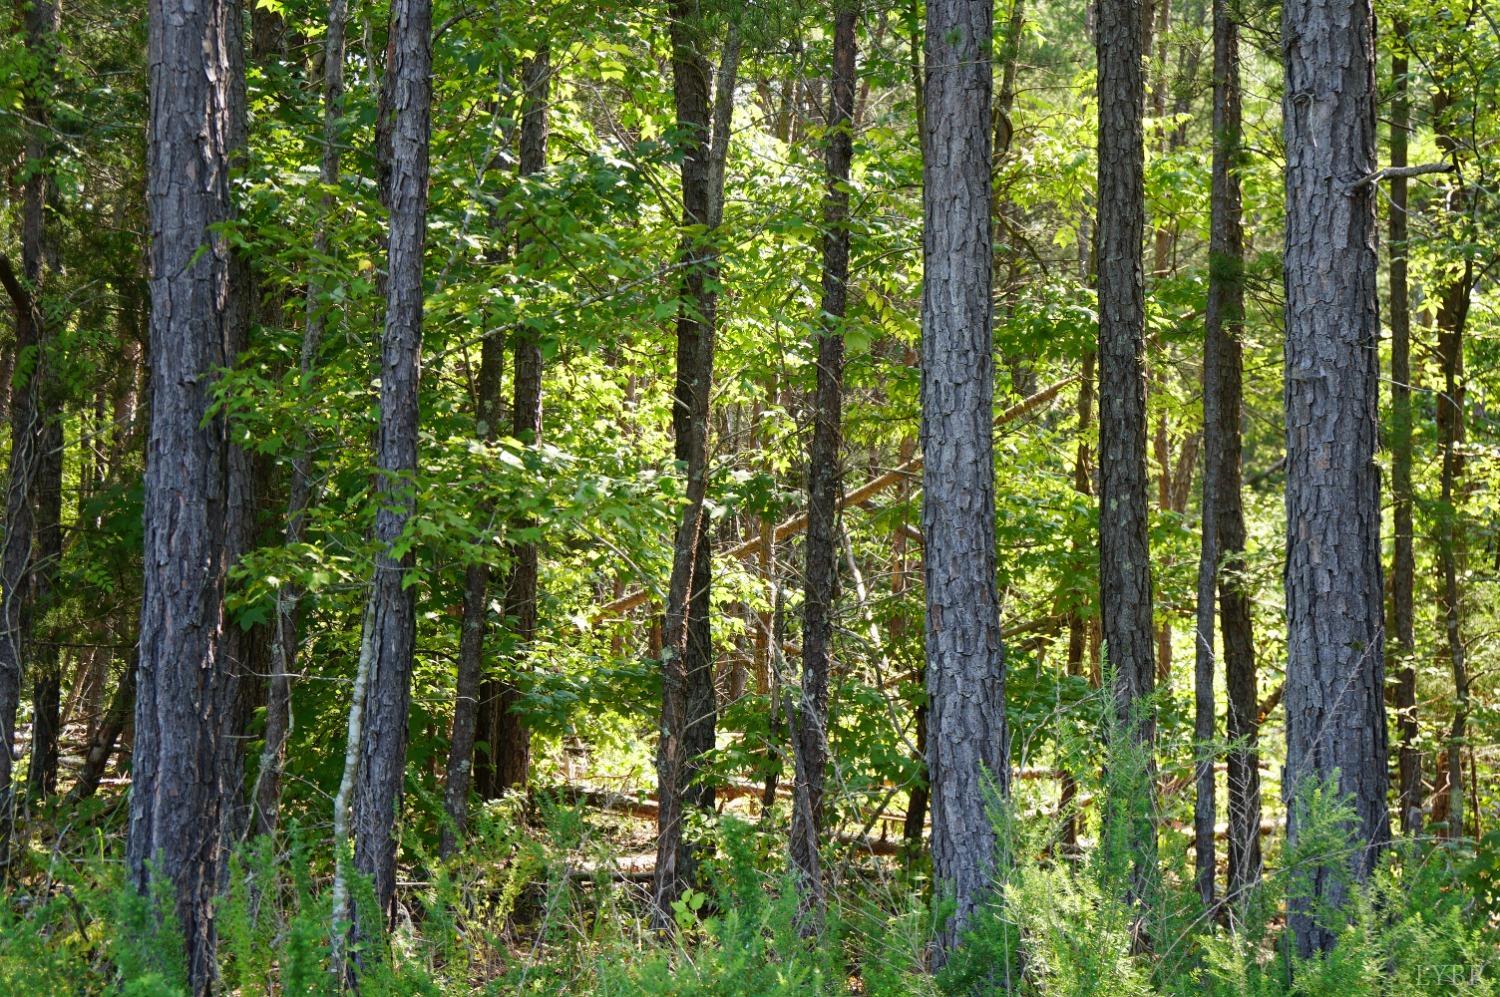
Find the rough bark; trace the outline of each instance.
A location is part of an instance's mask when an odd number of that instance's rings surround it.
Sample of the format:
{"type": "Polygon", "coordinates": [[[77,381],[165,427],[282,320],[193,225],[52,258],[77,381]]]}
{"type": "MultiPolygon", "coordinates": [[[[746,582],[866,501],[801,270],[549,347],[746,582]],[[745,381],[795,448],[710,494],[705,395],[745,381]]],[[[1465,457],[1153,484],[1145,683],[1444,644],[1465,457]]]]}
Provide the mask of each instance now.
{"type": "Polygon", "coordinates": [[[844,350],[842,323],[846,311],[850,248],[849,189],[855,92],[858,7],[856,0],[842,0],[835,14],[823,215],[823,264],[821,305],[818,326],[813,431],[808,453],[808,530],[805,548],[801,698],[794,724],[797,775],[789,850],[806,901],[821,909],[824,900],[818,849],[823,825],[824,776],[828,760],[828,690],[834,610],[838,592],[838,498],[841,492],[842,407],[844,350]]]}
{"type": "MultiPolygon", "coordinates": [[[[537,330],[524,326],[517,329],[514,347],[514,370],[511,436],[532,447],[541,442],[543,423],[543,359],[537,330]]],[[[505,615],[514,636],[517,653],[511,667],[515,672],[523,667],[537,627],[538,577],[538,544],[530,538],[510,545],[511,567],[505,595],[505,615]]],[[[520,140],[520,173],[524,178],[545,170],[548,138],[548,108],[551,74],[548,49],[542,48],[522,66],[523,105],[520,140]]],[[[499,682],[495,704],[495,743],[490,746],[495,760],[497,789],[527,786],[531,744],[530,731],[524,718],[515,710],[520,694],[513,678],[499,682]]],[[[535,530],[535,521],[527,519],[513,525],[520,531],[535,530]]]]}
{"type": "Polygon", "coordinates": [[[696,858],[682,826],[686,808],[710,809],[714,795],[712,786],[698,781],[698,756],[713,747],[716,718],[710,621],[711,543],[706,518],[709,419],[717,302],[717,255],[711,241],[722,212],[724,155],[738,61],[738,35],[731,29],[722,55],[712,116],[710,108],[710,68],[703,51],[703,16],[697,0],[670,0],[669,9],[674,98],[682,157],[681,172],[683,225],[702,227],[703,234],[685,235],[679,253],[684,265],[676,330],[676,376],[672,417],[675,457],[686,473],[685,500],[677,528],[665,616],[662,657],[663,704],[657,756],[658,795],[662,803],[658,817],[658,854],[652,888],[653,916],[659,927],[672,925],[671,903],[696,880],[696,858]]]}
{"type": "MultiPolygon", "coordinates": [[[[1394,547],[1391,584],[1392,650],[1398,669],[1394,695],[1400,746],[1398,750],[1398,791],[1400,827],[1405,834],[1415,836],[1421,832],[1423,795],[1421,751],[1417,748],[1416,679],[1414,664],[1414,581],[1411,371],[1410,357],[1411,337],[1408,273],[1408,179],[1398,174],[1389,181],[1388,251],[1389,255],[1389,322],[1391,338],[1390,434],[1394,547]]],[[[1392,92],[1390,115],[1390,168],[1398,170],[1407,167],[1411,114],[1405,22],[1397,21],[1394,28],[1395,45],[1391,56],[1392,92]]]]}
{"type": "MultiPolygon", "coordinates": [[[[1374,20],[1368,0],[1331,5],[1294,0],[1283,7],[1285,90],[1283,109],[1286,151],[1285,362],[1287,563],[1285,576],[1288,629],[1286,693],[1287,762],[1283,791],[1295,795],[1310,783],[1334,779],[1355,808],[1349,855],[1307,860],[1304,888],[1291,905],[1289,921],[1299,954],[1331,947],[1340,926],[1317,917],[1317,910],[1339,910],[1348,898],[1350,881],[1367,878],[1387,840],[1387,738],[1383,699],[1384,671],[1377,414],[1378,370],[1377,264],[1374,184],[1357,184],[1375,169],[1374,20]]],[[[1289,794],[1289,846],[1295,848],[1305,814],[1289,794]]]]}
{"type": "MultiPolygon", "coordinates": [[[[278,593],[272,641],[271,673],[268,680],[265,739],[254,795],[255,816],[252,826],[257,834],[273,834],[277,823],[286,745],[292,731],[291,687],[300,641],[301,588],[295,581],[286,583],[278,593]]],[[[321,201],[322,219],[314,235],[313,250],[318,257],[328,252],[330,215],[334,207],[333,188],[339,184],[340,168],[339,120],[343,112],[346,0],[330,0],[323,54],[323,129],[319,181],[325,188],[321,201]]],[[[291,547],[302,542],[314,490],[312,463],[313,439],[305,439],[292,459],[284,543],[291,547]]],[[[308,387],[315,373],[325,325],[324,281],[315,268],[308,279],[304,332],[298,361],[303,388],[308,387]]]]}
{"type": "MultiPolygon", "coordinates": [[[[1131,766],[1151,769],[1156,717],[1147,702],[1155,687],[1151,570],[1148,547],[1148,484],[1146,461],[1144,290],[1141,250],[1144,228],[1142,14],[1139,0],[1103,0],[1099,3],[1097,44],[1099,105],[1097,254],[1099,314],[1099,370],[1100,600],[1106,660],[1112,673],[1118,742],[1112,751],[1118,763],[1131,756],[1131,766]]],[[[1129,811],[1122,837],[1131,857],[1131,897],[1142,900],[1156,877],[1156,839],[1150,798],[1123,801],[1129,811]]],[[[1141,778],[1141,789],[1149,798],[1153,779],[1141,778]]]]}
{"type": "Polygon", "coordinates": [[[926,588],[927,753],[932,817],[932,852],[936,889],[956,902],[954,915],[938,928],[934,960],[942,965],[980,905],[990,900],[998,855],[988,806],[995,794],[1008,795],[1008,737],[1004,709],[1005,678],[996,575],[994,472],[991,426],[993,414],[991,179],[992,4],[954,0],[929,0],[926,11],[922,341],[921,434],[924,462],[922,523],[926,588]]]}
{"type": "Polygon", "coordinates": [[[151,415],[144,489],[144,572],[127,864],[130,884],[145,895],[154,876],[164,878],[172,887],[191,989],[206,994],[213,983],[215,938],[213,900],[223,875],[222,816],[231,788],[223,783],[221,734],[234,705],[234,686],[224,668],[224,587],[229,523],[229,434],[223,416],[208,418],[217,373],[231,362],[239,312],[228,244],[213,228],[233,219],[229,177],[235,131],[232,112],[237,38],[236,6],[227,0],[184,5],[180,0],[152,0],[149,11],[150,116],[147,167],[151,286],[151,415]]]}
{"type": "Polygon", "coordinates": [[[1209,745],[1215,728],[1213,691],[1215,604],[1217,598],[1227,694],[1226,733],[1231,743],[1227,758],[1229,823],[1227,899],[1242,904],[1260,872],[1258,755],[1254,746],[1258,723],[1250,600],[1242,579],[1245,538],[1241,467],[1242,337],[1244,316],[1242,204],[1239,174],[1243,157],[1237,23],[1228,0],[1215,0],[1213,7],[1213,66],[1214,104],[1209,287],[1204,372],[1203,550],[1200,563],[1197,656],[1195,676],[1195,736],[1199,745],[1195,834],[1199,891],[1205,903],[1213,901],[1214,865],[1214,780],[1209,745]]]}
{"type": "MultiPolygon", "coordinates": [[[[415,501],[411,479],[417,468],[419,375],[423,308],[423,255],[425,247],[431,88],[431,0],[395,0],[391,17],[391,54],[383,87],[392,111],[390,133],[392,155],[388,205],[390,213],[385,322],[382,343],[380,398],[381,417],[376,452],[378,509],[375,522],[376,558],[366,637],[371,646],[370,672],[364,695],[364,729],[360,744],[352,817],[355,869],[372,878],[378,907],[387,918],[394,917],[396,835],[404,773],[415,633],[414,591],[404,585],[413,562],[411,552],[397,558],[392,548],[403,535],[415,501]]],[[[382,935],[380,925],[360,923],[355,911],[355,934],[372,939],[382,935]]]]}

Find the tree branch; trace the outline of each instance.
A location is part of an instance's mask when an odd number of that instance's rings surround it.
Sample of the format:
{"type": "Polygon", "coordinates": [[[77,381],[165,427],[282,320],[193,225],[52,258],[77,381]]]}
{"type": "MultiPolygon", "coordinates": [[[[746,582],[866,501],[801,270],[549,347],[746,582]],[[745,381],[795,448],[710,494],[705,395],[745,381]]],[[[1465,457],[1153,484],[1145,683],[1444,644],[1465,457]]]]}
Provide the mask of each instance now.
{"type": "Polygon", "coordinates": [[[34,309],[34,305],[31,295],[22,284],[7,256],[0,254],[0,285],[4,286],[18,314],[23,315],[30,315],[34,309]]]}
{"type": "Polygon", "coordinates": [[[1350,184],[1347,190],[1351,192],[1367,185],[1376,184],[1384,180],[1414,177],[1429,174],[1454,172],[1453,163],[1430,163],[1415,166],[1387,167],[1373,172],[1350,184]]]}

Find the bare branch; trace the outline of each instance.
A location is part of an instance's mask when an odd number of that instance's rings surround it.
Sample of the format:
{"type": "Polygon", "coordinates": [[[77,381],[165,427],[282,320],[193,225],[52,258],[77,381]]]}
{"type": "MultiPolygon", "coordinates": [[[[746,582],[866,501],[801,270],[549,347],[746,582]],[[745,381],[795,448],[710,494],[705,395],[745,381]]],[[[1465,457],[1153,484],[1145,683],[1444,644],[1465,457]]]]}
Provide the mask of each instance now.
{"type": "Polygon", "coordinates": [[[1413,177],[1430,174],[1454,172],[1453,163],[1430,163],[1415,166],[1395,167],[1387,167],[1370,173],[1349,185],[1347,190],[1351,192],[1367,185],[1376,184],[1384,180],[1413,177]]]}

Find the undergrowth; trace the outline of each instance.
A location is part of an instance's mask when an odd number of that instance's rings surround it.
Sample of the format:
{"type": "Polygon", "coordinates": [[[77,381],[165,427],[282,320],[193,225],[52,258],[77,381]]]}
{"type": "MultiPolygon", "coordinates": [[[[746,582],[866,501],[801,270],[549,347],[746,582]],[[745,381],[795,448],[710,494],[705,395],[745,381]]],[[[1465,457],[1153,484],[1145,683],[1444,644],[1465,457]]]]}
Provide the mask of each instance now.
{"type": "MultiPolygon", "coordinates": [[[[1252,893],[1205,912],[1193,892],[1189,856],[1181,849],[1163,851],[1161,881],[1147,926],[1149,950],[1131,954],[1142,911],[1121,901],[1119,844],[1107,832],[1084,861],[1054,857],[1057,828],[1047,819],[995,815],[1005,858],[996,894],[972,921],[961,948],[939,973],[929,973],[927,942],[945,905],[933,902],[926,871],[851,854],[829,855],[835,878],[821,931],[809,938],[775,830],[725,814],[705,829],[703,881],[674,907],[675,932],[659,935],[648,927],[645,884],[611,869],[610,847],[581,809],[543,802],[529,810],[514,797],[479,814],[466,851],[450,865],[418,853],[421,881],[405,887],[402,913],[386,947],[363,954],[362,994],[857,994],[892,995],[1014,993],[1080,995],[1494,994],[1500,991],[1500,938],[1489,879],[1500,835],[1476,843],[1400,842],[1341,916],[1338,945],[1326,956],[1301,961],[1290,954],[1283,914],[1311,850],[1344,847],[1349,810],[1332,794],[1312,794],[1297,850],[1286,852],[1252,893]]],[[[182,994],[181,950],[163,889],[143,898],[124,886],[118,859],[102,841],[76,855],[32,849],[13,868],[10,899],[0,916],[0,993],[182,994]]],[[[336,990],[330,966],[327,860],[316,837],[293,825],[281,838],[252,841],[235,853],[217,913],[221,988],[232,993],[320,994],[336,990]]],[[[355,883],[355,902],[375,908],[368,883],[355,883]]]]}

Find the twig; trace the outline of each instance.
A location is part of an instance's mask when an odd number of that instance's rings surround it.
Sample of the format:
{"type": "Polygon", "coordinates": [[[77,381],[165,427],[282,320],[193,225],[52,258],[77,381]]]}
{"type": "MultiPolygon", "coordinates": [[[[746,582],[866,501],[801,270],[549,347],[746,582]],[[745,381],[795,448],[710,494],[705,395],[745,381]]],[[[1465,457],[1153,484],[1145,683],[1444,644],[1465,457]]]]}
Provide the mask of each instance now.
{"type": "Polygon", "coordinates": [[[1413,166],[1399,167],[1388,167],[1374,171],[1348,185],[1347,191],[1351,192],[1367,185],[1376,184],[1384,180],[1402,178],[1408,178],[1430,174],[1454,172],[1453,163],[1430,163],[1413,166]]]}

